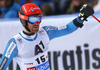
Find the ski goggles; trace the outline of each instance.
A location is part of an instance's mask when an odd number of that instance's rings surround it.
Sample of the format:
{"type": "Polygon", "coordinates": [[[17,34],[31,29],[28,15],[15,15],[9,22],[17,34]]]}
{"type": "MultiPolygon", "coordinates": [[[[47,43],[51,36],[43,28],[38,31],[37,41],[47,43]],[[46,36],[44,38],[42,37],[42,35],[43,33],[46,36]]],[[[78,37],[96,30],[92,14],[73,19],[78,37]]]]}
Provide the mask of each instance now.
{"type": "Polygon", "coordinates": [[[42,15],[37,15],[25,16],[20,14],[20,11],[19,13],[19,17],[22,19],[26,20],[30,23],[33,24],[40,23],[42,18],[42,15]]]}

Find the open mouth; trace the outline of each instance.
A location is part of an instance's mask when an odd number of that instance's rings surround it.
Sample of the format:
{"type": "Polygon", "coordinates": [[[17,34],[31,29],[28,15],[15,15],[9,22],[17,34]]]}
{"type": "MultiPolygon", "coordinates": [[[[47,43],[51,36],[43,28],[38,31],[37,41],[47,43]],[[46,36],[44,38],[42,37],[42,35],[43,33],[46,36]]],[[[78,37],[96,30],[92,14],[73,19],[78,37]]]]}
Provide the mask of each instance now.
{"type": "Polygon", "coordinates": [[[38,26],[36,26],[32,28],[34,29],[32,30],[36,30],[39,29],[38,26]]]}

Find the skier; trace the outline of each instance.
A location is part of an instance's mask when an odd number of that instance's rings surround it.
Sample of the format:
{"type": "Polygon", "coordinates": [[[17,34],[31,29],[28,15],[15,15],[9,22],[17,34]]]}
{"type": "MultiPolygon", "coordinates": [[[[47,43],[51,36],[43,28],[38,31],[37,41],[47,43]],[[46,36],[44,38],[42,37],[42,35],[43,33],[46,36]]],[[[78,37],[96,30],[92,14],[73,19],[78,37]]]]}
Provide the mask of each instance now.
{"type": "Polygon", "coordinates": [[[20,7],[19,16],[20,20],[23,26],[23,30],[18,34],[14,36],[14,37],[10,39],[7,45],[3,55],[0,62],[0,70],[6,70],[6,69],[14,57],[16,61],[20,67],[21,70],[50,70],[48,59],[48,53],[47,55],[49,41],[57,37],[63,36],[73,32],[79,28],[80,26],[80,29],[83,25],[83,23],[86,19],[87,20],[88,17],[94,13],[94,9],[89,6],[85,4],[80,10],[80,15],[68,24],[67,25],[62,27],[61,25],[61,27],[51,26],[44,26],[40,28],[39,27],[40,24],[42,19],[42,16],[40,8],[35,4],[33,3],[28,3],[23,5],[22,5],[21,9],[20,7]]]}

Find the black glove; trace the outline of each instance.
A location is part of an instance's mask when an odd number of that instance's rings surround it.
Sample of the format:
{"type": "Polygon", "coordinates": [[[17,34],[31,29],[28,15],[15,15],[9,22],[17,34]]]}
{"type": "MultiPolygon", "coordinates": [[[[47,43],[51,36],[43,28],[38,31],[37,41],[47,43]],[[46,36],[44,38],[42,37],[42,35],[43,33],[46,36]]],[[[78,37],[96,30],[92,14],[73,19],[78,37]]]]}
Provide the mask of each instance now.
{"type": "Polygon", "coordinates": [[[84,20],[87,21],[87,18],[93,14],[94,14],[94,12],[93,8],[89,6],[86,4],[84,4],[80,10],[79,18],[84,21],[84,20]]]}

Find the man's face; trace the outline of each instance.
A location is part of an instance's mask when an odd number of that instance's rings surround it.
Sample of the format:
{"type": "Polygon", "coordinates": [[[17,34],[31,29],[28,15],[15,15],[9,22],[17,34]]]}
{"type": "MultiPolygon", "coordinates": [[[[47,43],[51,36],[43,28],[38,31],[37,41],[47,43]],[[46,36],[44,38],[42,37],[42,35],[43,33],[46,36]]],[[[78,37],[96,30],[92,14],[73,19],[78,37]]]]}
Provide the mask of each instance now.
{"type": "Polygon", "coordinates": [[[10,7],[12,2],[10,1],[12,0],[0,0],[0,6],[3,7],[10,7]]]}
{"type": "Polygon", "coordinates": [[[40,23],[32,24],[28,22],[28,26],[29,30],[33,33],[37,33],[39,31],[39,27],[40,23]]]}

